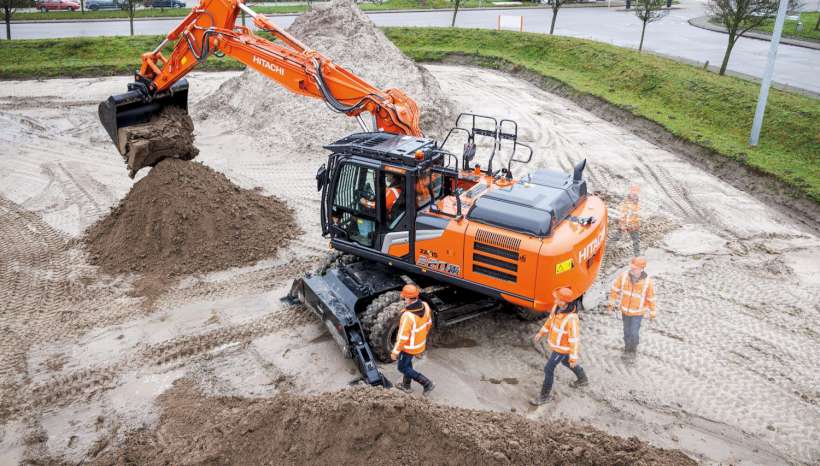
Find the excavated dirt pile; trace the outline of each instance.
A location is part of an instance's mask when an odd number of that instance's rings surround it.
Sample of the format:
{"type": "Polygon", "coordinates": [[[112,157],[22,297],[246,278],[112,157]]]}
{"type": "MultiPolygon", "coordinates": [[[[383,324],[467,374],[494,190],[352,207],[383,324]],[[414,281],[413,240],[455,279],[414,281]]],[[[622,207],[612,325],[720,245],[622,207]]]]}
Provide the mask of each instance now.
{"type": "MultiPolygon", "coordinates": [[[[318,7],[298,17],[287,31],[307,45],[325,55],[336,64],[344,67],[379,89],[398,88],[417,101],[421,112],[421,128],[427,135],[443,136],[454,122],[455,114],[437,81],[431,74],[404,55],[358,8],[352,0],[333,0],[329,6],[318,7]]],[[[246,70],[243,74],[224,83],[218,92],[196,105],[196,115],[201,119],[228,117],[245,130],[253,130],[253,137],[271,148],[273,157],[296,154],[300,157],[326,156],[322,146],[361,129],[353,118],[332,111],[320,100],[294,94],[255,70],[246,70]]]]}
{"type": "Polygon", "coordinates": [[[97,464],[514,464],[641,465],[690,465],[696,463],[680,452],[658,449],[634,438],[624,439],[587,427],[571,425],[546,426],[513,414],[468,410],[431,404],[425,400],[389,390],[362,387],[319,396],[278,395],[272,399],[204,398],[187,382],[182,381],[161,397],[164,411],[156,429],[139,431],[126,437],[124,444],[103,452],[97,459],[97,464]]]}
{"type": "Polygon", "coordinates": [[[136,183],[116,208],[86,231],[84,239],[92,263],[99,266],[107,273],[141,273],[160,279],[169,278],[175,275],[214,271],[249,264],[272,256],[292,238],[300,234],[291,209],[275,197],[268,197],[235,186],[223,175],[199,163],[166,158],[158,164],[142,179],[136,183]]]}
{"type": "Polygon", "coordinates": [[[132,179],[141,168],[155,165],[161,160],[167,158],[178,158],[184,160],[191,160],[200,152],[194,145],[194,125],[187,111],[175,106],[169,106],[164,109],[148,123],[119,128],[119,137],[118,149],[123,156],[129,169],[129,175],[132,179]]]}

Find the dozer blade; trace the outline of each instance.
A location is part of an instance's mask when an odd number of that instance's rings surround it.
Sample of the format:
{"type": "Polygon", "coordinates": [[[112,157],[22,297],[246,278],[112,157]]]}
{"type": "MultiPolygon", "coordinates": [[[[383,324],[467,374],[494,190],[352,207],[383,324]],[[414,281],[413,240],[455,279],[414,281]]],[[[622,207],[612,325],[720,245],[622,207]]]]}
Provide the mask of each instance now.
{"type": "Polygon", "coordinates": [[[177,107],[187,116],[188,81],[183,78],[165,91],[152,95],[148,93],[144,84],[139,82],[129,84],[127,93],[115,95],[100,103],[98,110],[99,119],[114,144],[129,166],[131,176],[144,166],[155,164],[159,160],[154,160],[150,163],[145,163],[141,160],[133,166],[134,160],[129,160],[128,149],[128,130],[123,131],[127,128],[148,123],[157,117],[166,109],[170,107],[177,107]]]}

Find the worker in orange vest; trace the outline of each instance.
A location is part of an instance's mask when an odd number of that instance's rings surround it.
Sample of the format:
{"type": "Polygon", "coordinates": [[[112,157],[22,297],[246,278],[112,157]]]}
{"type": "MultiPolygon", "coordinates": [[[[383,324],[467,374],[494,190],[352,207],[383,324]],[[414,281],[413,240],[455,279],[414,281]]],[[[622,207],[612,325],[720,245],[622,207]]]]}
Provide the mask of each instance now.
{"type": "Polygon", "coordinates": [[[626,359],[635,359],[639,342],[639,333],[642,319],[648,315],[649,320],[654,320],[656,316],[656,306],[653,282],[645,271],[647,261],[642,257],[634,257],[631,261],[629,269],[624,271],[617,276],[611,287],[608,311],[612,314],[613,308],[617,306],[617,312],[622,316],[625,348],[624,353],[626,359]]]}
{"type": "MultiPolygon", "coordinates": [[[[387,212],[390,213],[394,206],[401,196],[401,184],[398,177],[392,174],[387,174],[385,181],[386,181],[385,204],[387,212]]],[[[371,200],[363,197],[360,200],[360,204],[370,209],[375,209],[376,205],[375,200],[371,200]]]]}
{"type": "Polygon", "coordinates": [[[432,381],[417,371],[413,369],[412,363],[414,358],[419,356],[425,351],[427,335],[432,326],[431,310],[428,304],[419,299],[419,288],[413,284],[404,285],[401,296],[405,301],[405,309],[401,315],[397,335],[396,342],[391,354],[391,360],[398,360],[398,369],[403,375],[403,381],[397,384],[398,388],[409,393],[411,389],[411,381],[417,381],[423,388],[423,395],[428,395],[435,387],[432,381]]]}
{"type": "Polygon", "coordinates": [[[640,188],[636,185],[631,185],[629,189],[628,195],[620,205],[618,209],[619,213],[618,227],[613,238],[614,241],[619,241],[624,233],[629,235],[632,241],[633,251],[634,256],[640,255],[640,219],[639,215],[640,209],[639,196],[640,188]]]}
{"type": "Polygon", "coordinates": [[[584,370],[578,363],[578,353],[580,342],[580,324],[577,313],[577,304],[574,294],[570,288],[562,287],[554,291],[555,304],[547,320],[537,334],[533,337],[533,341],[538,345],[541,338],[546,337],[551,352],[544,368],[545,377],[539,396],[529,402],[536,406],[545,404],[549,399],[554,380],[554,371],[560,363],[567,367],[576,375],[577,379],[570,383],[571,387],[576,388],[588,385],[589,382],[584,370]]]}

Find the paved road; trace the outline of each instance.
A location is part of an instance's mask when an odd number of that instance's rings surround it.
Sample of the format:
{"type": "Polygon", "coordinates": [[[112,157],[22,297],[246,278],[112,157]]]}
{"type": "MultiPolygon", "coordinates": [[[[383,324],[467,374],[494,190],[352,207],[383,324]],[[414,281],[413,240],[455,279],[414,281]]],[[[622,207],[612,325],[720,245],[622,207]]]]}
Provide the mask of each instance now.
{"type": "MultiPolygon", "coordinates": [[[[699,63],[709,61],[711,65],[720,65],[726,44],[727,35],[692,27],[686,22],[689,18],[701,16],[704,10],[700,0],[684,0],[681,9],[674,10],[666,19],[648,26],[645,49],[699,63]]],[[[567,8],[560,12],[556,27],[556,34],[587,38],[636,49],[640,36],[640,24],[633,13],[602,8],[567,8]]],[[[820,93],[820,51],[785,45],[780,46],[774,81],[783,85],[820,93]]],[[[29,38],[128,35],[128,21],[96,22],[36,24],[14,23],[12,33],[15,38],[29,38]]],[[[463,11],[458,14],[457,26],[471,28],[495,28],[497,14],[524,15],[525,30],[533,32],[547,32],[551,12],[544,9],[521,10],[463,11]]],[[[751,39],[743,39],[735,46],[729,68],[733,72],[759,77],[764,68],[770,42],[751,39]]],[[[369,14],[378,26],[448,26],[452,13],[446,12],[408,12],[369,14]]],[[[135,22],[136,34],[165,34],[177,24],[179,20],[151,20],[135,22]]],[[[272,16],[276,23],[286,27],[294,20],[293,16],[272,16]]]]}

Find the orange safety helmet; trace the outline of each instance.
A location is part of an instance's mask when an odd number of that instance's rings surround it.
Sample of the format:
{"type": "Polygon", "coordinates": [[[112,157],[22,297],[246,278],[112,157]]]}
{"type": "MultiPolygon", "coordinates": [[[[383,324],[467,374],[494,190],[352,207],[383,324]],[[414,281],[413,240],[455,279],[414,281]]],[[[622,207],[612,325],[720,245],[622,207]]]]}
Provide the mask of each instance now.
{"type": "Polygon", "coordinates": [[[634,257],[631,261],[631,265],[638,268],[643,269],[646,267],[647,263],[646,259],[642,257],[634,257]]]}
{"type": "Polygon", "coordinates": [[[417,299],[419,296],[419,289],[416,285],[410,284],[406,284],[403,288],[400,294],[402,298],[413,299],[417,299]]]}
{"type": "Polygon", "coordinates": [[[554,290],[554,297],[562,301],[567,303],[571,303],[574,299],[574,294],[569,287],[562,287],[554,290]]]}

